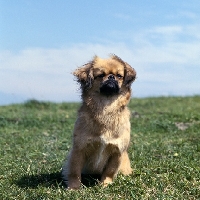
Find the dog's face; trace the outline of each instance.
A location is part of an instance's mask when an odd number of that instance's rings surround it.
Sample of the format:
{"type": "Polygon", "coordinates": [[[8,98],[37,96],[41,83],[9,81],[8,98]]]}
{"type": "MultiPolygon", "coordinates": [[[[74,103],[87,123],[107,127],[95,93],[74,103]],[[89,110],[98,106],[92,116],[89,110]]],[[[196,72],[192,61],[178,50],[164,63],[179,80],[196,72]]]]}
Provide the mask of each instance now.
{"type": "Polygon", "coordinates": [[[96,57],[89,63],[80,68],[77,69],[74,73],[75,76],[77,76],[78,80],[81,84],[81,85],[83,92],[86,91],[92,91],[96,93],[100,93],[101,95],[108,96],[116,95],[121,92],[125,88],[130,87],[131,83],[135,80],[136,74],[135,70],[133,68],[118,57],[115,55],[108,59],[102,59],[98,57],[96,57]]]}
{"type": "Polygon", "coordinates": [[[124,66],[120,63],[117,61],[113,59],[105,60],[98,58],[96,58],[94,63],[93,66],[94,86],[95,84],[96,88],[99,88],[99,92],[103,95],[109,96],[111,95],[118,94],[123,83],[124,73],[124,66]]]}

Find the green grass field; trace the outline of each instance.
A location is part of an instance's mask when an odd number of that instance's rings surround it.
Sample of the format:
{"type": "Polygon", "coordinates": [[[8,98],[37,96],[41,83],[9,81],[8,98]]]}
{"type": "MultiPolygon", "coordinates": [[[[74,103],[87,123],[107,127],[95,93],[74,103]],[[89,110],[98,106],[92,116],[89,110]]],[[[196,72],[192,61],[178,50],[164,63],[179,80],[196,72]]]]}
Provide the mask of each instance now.
{"type": "Polygon", "coordinates": [[[87,187],[83,185],[81,189],[77,191],[69,191],[63,188],[60,177],[60,171],[64,159],[71,145],[71,138],[77,110],[80,104],[72,103],[67,103],[57,104],[45,102],[29,101],[23,104],[6,106],[0,106],[0,199],[14,199],[18,200],[25,199],[57,199],[68,199],[72,200],[83,199],[89,200],[90,199],[153,199],[200,199],[200,96],[192,97],[168,97],[137,99],[132,99],[129,105],[132,115],[131,121],[132,127],[129,153],[134,173],[130,176],[125,177],[120,175],[116,178],[114,183],[105,188],[98,185],[87,187]]]}

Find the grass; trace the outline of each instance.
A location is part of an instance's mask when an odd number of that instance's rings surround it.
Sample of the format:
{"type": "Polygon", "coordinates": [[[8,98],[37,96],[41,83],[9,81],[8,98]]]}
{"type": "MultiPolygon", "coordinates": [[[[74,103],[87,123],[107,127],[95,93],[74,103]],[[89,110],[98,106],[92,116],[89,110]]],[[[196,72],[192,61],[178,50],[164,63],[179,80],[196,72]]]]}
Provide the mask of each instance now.
{"type": "Polygon", "coordinates": [[[193,97],[168,97],[137,99],[132,99],[129,106],[132,113],[131,124],[132,124],[131,141],[129,151],[132,167],[135,169],[133,175],[125,177],[120,175],[116,178],[114,183],[106,188],[96,185],[92,187],[87,187],[83,185],[81,189],[77,191],[68,191],[63,188],[60,176],[60,170],[64,159],[71,145],[71,137],[76,116],[76,112],[80,104],[72,103],[68,103],[56,104],[48,102],[40,102],[31,100],[23,104],[4,106],[0,106],[0,199],[45,199],[43,200],[52,199],[119,199],[200,199],[200,96],[193,97]]]}

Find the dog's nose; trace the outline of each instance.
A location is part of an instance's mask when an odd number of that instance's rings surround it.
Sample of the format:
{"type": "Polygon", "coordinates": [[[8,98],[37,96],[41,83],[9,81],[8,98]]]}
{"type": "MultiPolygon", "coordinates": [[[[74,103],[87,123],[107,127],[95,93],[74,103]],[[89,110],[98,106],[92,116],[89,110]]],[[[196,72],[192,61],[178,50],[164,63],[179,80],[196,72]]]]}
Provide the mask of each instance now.
{"type": "Polygon", "coordinates": [[[115,80],[114,74],[113,76],[112,74],[108,76],[108,79],[111,80],[111,79],[115,80]]]}

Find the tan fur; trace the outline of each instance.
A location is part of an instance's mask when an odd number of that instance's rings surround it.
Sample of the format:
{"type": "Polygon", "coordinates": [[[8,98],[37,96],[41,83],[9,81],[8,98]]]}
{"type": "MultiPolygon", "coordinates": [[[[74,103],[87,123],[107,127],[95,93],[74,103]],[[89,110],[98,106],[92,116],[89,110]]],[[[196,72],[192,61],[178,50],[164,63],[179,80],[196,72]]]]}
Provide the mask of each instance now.
{"type": "Polygon", "coordinates": [[[75,124],[73,136],[73,145],[68,157],[67,163],[64,168],[64,174],[68,180],[68,188],[73,189],[79,188],[81,183],[81,173],[86,174],[97,174],[101,175],[101,181],[104,186],[112,182],[114,178],[119,171],[124,175],[128,175],[132,173],[130,162],[127,152],[130,139],[130,113],[127,106],[131,96],[131,91],[130,87],[132,82],[135,80],[136,74],[135,70],[129,65],[118,57],[113,55],[108,59],[101,59],[96,57],[90,62],[82,67],[77,69],[74,74],[81,85],[83,102],[78,112],[78,116],[75,124]],[[109,96],[103,95],[100,92],[100,85],[106,81],[111,74],[114,75],[119,87],[119,93],[109,96]],[[104,72],[104,77],[100,77],[98,76],[104,72]],[[118,76],[119,73],[121,77],[118,76]]]}

